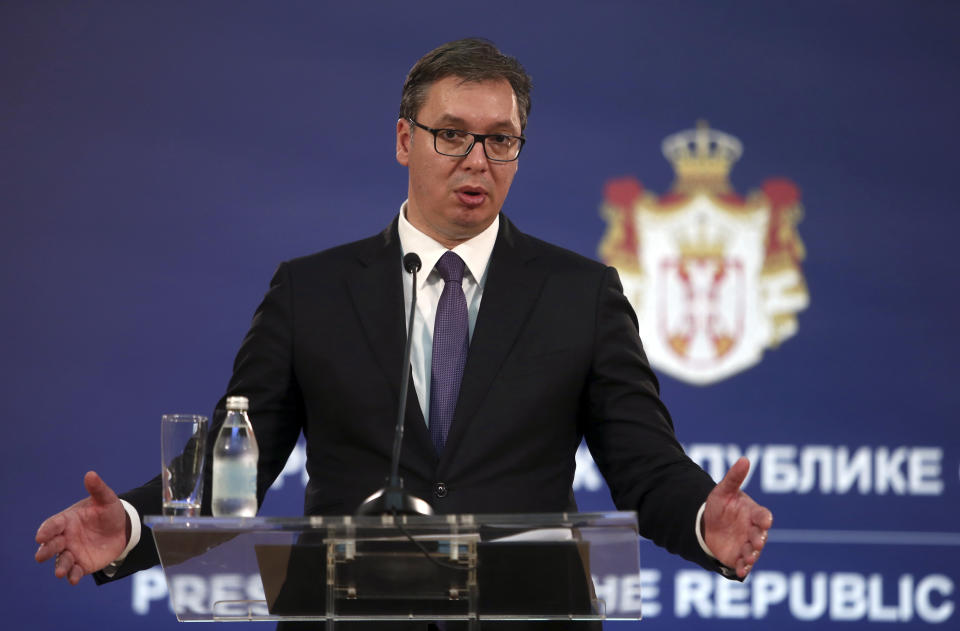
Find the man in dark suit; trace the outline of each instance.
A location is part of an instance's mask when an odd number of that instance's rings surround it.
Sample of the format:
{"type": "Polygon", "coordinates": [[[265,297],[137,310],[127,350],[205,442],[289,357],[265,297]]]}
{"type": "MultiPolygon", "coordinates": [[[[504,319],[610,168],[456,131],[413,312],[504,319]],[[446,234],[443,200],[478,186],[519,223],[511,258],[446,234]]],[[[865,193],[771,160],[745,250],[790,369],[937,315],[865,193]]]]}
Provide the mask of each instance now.
{"type": "MultiPolygon", "coordinates": [[[[239,353],[227,395],[247,395],[260,449],[258,488],[260,499],[282,468],[301,431],[307,438],[309,484],[304,507],[307,514],[349,514],[383,482],[390,457],[411,279],[400,266],[404,253],[417,252],[425,265],[417,286],[422,298],[415,317],[411,379],[417,396],[409,398],[401,468],[408,489],[444,513],[557,512],[571,510],[576,448],[584,436],[619,508],[638,512],[641,534],[704,567],[744,578],[762,550],[773,515],[739,490],[749,465],[744,459],[735,464],[719,486],[682,452],[642,349],[633,312],[622,293],[616,270],[523,234],[500,212],[516,172],[529,108],[530,80],[519,64],[482,40],[464,40],[444,45],[421,58],[406,79],[396,131],[397,160],[409,170],[408,198],[390,226],[380,235],[280,265],[239,353]]],[[[159,478],[123,496],[126,508],[95,473],[84,478],[91,496],[45,521],[37,534],[39,561],[57,557],[55,574],[74,582],[113,563],[115,579],[158,562],[150,537],[138,535],[140,515],[161,513],[159,478]]],[[[211,427],[215,433],[225,417],[222,399],[211,427]]]]}

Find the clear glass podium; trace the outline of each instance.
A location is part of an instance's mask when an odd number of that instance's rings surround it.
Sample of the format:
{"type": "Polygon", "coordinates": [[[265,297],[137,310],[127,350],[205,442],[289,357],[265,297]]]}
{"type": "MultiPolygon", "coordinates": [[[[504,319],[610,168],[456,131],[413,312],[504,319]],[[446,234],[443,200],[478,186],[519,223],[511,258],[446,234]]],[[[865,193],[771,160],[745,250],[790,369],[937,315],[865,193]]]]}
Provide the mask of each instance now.
{"type": "Polygon", "coordinates": [[[639,576],[639,551],[636,515],[631,512],[592,513],[480,515],[211,518],[152,516],[144,520],[152,530],[169,589],[171,605],[179,621],[325,621],[330,629],[338,621],[378,621],[407,620],[476,622],[487,620],[638,620],[641,613],[609,611],[593,584],[610,576],[639,576]]]}

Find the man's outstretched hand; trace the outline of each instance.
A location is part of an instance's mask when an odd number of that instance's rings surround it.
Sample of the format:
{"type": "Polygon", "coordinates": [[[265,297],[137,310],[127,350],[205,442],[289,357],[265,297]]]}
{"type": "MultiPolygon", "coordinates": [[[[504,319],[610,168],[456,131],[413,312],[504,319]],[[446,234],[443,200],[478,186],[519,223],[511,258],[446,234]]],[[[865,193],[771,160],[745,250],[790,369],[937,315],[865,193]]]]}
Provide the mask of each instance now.
{"type": "Polygon", "coordinates": [[[114,492],[95,472],[91,471],[84,476],[84,484],[90,496],[45,520],[38,529],[35,541],[41,545],[34,556],[39,563],[55,557],[55,577],[66,578],[75,586],[83,576],[97,571],[107,566],[123,552],[129,537],[128,519],[126,511],[114,492]]]}
{"type": "Polygon", "coordinates": [[[770,511],[757,503],[739,488],[749,472],[750,462],[745,458],[740,458],[730,469],[722,480],[708,496],[704,513],[704,538],[707,546],[720,562],[736,571],[737,577],[744,578],[757,560],[766,542],[768,530],[772,525],[773,517],[770,511]]]}

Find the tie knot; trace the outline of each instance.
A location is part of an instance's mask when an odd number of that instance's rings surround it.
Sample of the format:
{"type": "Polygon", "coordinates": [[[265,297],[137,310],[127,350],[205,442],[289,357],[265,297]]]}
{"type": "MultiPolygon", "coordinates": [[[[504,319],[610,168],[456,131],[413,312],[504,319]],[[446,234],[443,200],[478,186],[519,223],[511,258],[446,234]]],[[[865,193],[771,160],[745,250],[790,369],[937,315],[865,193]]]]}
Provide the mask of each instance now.
{"type": "Polygon", "coordinates": [[[447,251],[439,259],[435,267],[441,275],[445,282],[450,282],[461,283],[463,276],[465,266],[465,262],[456,254],[451,251],[447,251]]]}

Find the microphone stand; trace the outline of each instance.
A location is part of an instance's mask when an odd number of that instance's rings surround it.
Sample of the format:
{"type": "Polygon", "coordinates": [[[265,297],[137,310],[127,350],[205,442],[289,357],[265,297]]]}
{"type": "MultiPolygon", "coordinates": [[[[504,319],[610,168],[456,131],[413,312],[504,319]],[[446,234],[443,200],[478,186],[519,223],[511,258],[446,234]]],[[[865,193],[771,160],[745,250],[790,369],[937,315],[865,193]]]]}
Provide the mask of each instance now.
{"type": "Polygon", "coordinates": [[[403,482],[399,474],[399,464],[410,376],[410,361],[414,318],[416,312],[417,290],[417,272],[422,266],[418,255],[412,252],[406,254],[403,258],[404,269],[412,275],[411,306],[404,352],[399,405],[391,461],[391,471],[385,487],[375,492],[362,503],[357,511],[358,515],[402,514],[415,515],[431,515],[434,511],[429,503],[403,489],[403,482]]]}

